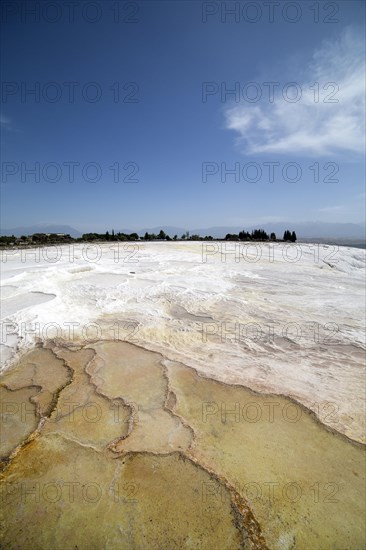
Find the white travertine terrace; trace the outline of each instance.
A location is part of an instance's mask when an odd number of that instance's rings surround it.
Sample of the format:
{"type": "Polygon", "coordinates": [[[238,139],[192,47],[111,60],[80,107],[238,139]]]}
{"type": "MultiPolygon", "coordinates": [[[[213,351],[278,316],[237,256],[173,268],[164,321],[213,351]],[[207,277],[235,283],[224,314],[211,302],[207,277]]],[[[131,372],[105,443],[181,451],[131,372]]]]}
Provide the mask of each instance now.
{"type": "Polygon", "coordinates": [[[5,368],[22,352],[32,347],[37,339],[62,339],[75,343],[118,338],[161,353],[167,358],[193,367],[206,376],[228,383],[244,385],[258,391],[290,396],[315,412],[322,422],[356,440],[365,441],[364,418],[364,361],[365,249],[308,244],[258,243],[208,242],[105,243],[98,245],[84,243],[39,249],[2,251],[2,287],[3,309],[1,345],[5,368]]]}

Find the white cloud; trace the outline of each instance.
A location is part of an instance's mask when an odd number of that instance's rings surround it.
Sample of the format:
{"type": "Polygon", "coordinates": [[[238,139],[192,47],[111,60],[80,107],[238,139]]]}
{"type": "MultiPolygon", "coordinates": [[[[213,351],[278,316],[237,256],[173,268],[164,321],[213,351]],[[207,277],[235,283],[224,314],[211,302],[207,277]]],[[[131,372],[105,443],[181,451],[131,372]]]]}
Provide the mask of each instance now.
{"type": "MultiPolygon", "coordinates": [[[[307,77],[297,81],[302,93],[301,99],[294,104],[282,98],[282,87],[288,82],[284,82],[275,89],[274,103],[269,103],[267,93],[266,100],[255,103],[244,101],[226,109],[226,128],[239,132],[239,142],[244,145],[244,153],[264,153],[299,154],[311,156],[317,155],[334,154],[341,152],[363,153],[365,149],[365,76],[364,41],[349,27],[336,42],[324,42],[319,50],[315,51],[306,71],[307,77]],[[319,82],[319,102],[314,102],[313,82],[319,82]],[[331,84],[325,91],[321,87],[331,82],[340,87],[338,91],[331,84]],[[338,102],[324,102],[325,99],[338,99],[338,102]]],[[[288,97],[295,92],[294,88],[288,88],[288,97]]],[[[263,92],[269,91],[262,86],[263,92]]]]}
{"type": "Polygon", "coordinates": [[[0,128],[3,130],[13,131],[17,131],[13,126],[12,121],[7,117],[2,114],[0,114],[0,128]]]}
{"type": "Polygon", "coordinates": [[[340,205],[336,205],[334,206],[329,206],[317,209],[316,211],[318,212],[325,213],[329,213],[338,212],[344,210],[344,207],[340,205]]]}
{"type": "Polygon", "coordinates": [[[1,114],[0,115],[0,123],[1,127],[8,127],[11,123],[9,119],[1,114]]]}

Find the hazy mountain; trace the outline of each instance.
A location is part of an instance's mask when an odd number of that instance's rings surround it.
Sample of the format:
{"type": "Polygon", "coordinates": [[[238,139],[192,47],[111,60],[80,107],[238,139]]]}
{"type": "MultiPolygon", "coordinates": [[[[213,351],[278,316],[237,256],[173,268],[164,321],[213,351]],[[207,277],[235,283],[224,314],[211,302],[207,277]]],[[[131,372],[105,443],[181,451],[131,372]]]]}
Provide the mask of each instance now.
{"type": "MultiPolygon", "coordinates": [[[[288,222],[277,222],[261,224],[234,226],[216,226],[201,228],[189,229],[190,235],[197,234],[201,236],[211,235],[214,238],[224,238],[227,233],[232,233],[237,234],[243,230],[250,231],[253,229],[263,229],[268,233],[275,232],[278,238],[282,238],[283,234],[286,229],[295,230],[298,238],[303,239],[309,238],[314,239],[349,239],[366,240],[365,228],[365,224],[345,223],[332,223],[316,221],[312,222],[288,222]]],[[[158,234],[161,229],[171,237],[177,234],[179,239],[188,229],[180,227],[162,225],[154,227],[146,228],[135,230],[140,236],[144,236],[145,232],[158,234]]],[[[129,233],[133,231],[129,229],[125,229],[120,232],[129,233]]]]}
{"type": "Polygon", "coordinates": [[[24,235],[31,235],[35,233],[62,233],[69,234],[73,237],[79,237],[83,234],[77,230],[67,225],[38,224],[39,225],[25,226],[21,226],[9,229],[1,229],[0,232],[1,235],[8,236],[14,235],[17,237],[24,235]]]}
{"type": "Polygon", "coordinates": [[[151,234],[152,233],[157,234],[162,230],[167,234],[172,237],[173,237],[176,233],[179,238],[183,235],[182,234],[186,232],[186,229],[173,226],[167,226],[163,225],[161,226],[149,228],[143,228],[137,231],[137,233],[141,236],[142,236],[147,232],[151,234]]]}
{"type": "Polygon", "coordinates": [[[258,224],[247,226],[226,226],[212,227],[200,229],[195,229],[190,232],[191,234],[208,235],[218,238],[223,237],[228,233],[232,233],[236,234],[242,230],[250,231],[253,229],[264,229],[267,233],[274,232],[278,238],[282,238],[283,233],[286,229],[295,230],[298,238],[346,238],[365,239],[365,225],[349,223],[306,222],[290,222],[277,222],[262,224],[258,224]]]}
{"type": "Polygon", "coordinates": [[[267,232],[270,231],[278,232],[278,236],[282,236],[281,233],[291,225],[296,232],[298,237],[303,238],[309,237],[316,238],[327,238],[331,237],[336,238],[354,238],[365,239],[365,225],[352,223],[333,223],[317,221],[312,222],[278,222],[270,224],[265,224],[264,228],[267,232]]]}
{"type": "MultiPolygon", "coordinates": [[[[278,238],[282,238],[283,232],[287,229],[296,231],[298,239],[320,239],[357,240],[364,241],[366,238],[366,230],[364,224],[347,223],[333,223],[316,221],[312,222],[277,222],[262,224],[235,226],[216,226],[189,230],[190,235],[197,234],[201,236],[211,235],[214,238],[224,238],[227,233],[232,233],[236,234],[243,230],[250,231],[253,229],[264,229],[267,233],[274,232],[278,238]]],[[[35,233],[67,233],[74,237],[80,237],[83,233],[67,225],[57,225],[39,224],[38,225],[10,228],[0,230],[1,235],[13,235],[17,236],[28,235],[35,233]]],[[[188,230],[181,227],[161,225],[155,227],[143,228],[138,230],[126,229],[114,230],[129,234],[136,231],[140,236],[144,236],[145,232],[158,234],[161,229],[172,238],[176,234],[179,238],[188,230]]]]}
{"type": "MultiPolygon", "coordinates": [[[[234,226],[215,226],[203,228],[197,228],[189,230],[190,235],[197,234],[201,236],[210,235],[215,238],[224,238],[227,233],[232,233],[237,234],[243,230],[250,231],[253,229],[263,229],[268,233],[275,232],[278,238],[282,238],[283,234],[286,229],[295,230],[298,238],[315,238],[323,239],[331,238],[344,239],[365,239],[365,225],[350,223],[336,223],[320,222],[316,221],[312,222],[289,222],[277,222],[261,224],[234,226]]],[[[145,232],[158,234],[161,229],[171,237],[177,234],[179,238],[187,229],[180,227],[165,226],[163,225],[151,228],[144,228],[136,231],[140,236],[144,236],[145,232]]],[[[125,230],[122,232],[131,233],[133,230],[125,230]]]]}

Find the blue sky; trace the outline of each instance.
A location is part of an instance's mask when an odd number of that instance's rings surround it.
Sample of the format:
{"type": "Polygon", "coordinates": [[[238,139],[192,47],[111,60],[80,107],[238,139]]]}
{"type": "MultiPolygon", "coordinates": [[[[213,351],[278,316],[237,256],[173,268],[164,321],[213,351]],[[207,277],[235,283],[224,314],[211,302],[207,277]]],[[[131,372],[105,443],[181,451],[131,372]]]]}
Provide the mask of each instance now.
{"type": "Polygon", "coordinates": [[[2,204],[2,226],[6,228],[39,223],[68,224],[82,231],[172,225],[190,228],[223,225],[250,225],[282,220],[301,221],[363,222],[365,193],[364,140],[364,3],[360,1],[275,3],[271,16],[267,2],[236,2],[150,1],[119,3],[119,21],[114,20],[117,2],[75,2],[73,20],[67,2],[54,2],[53,7],[31,14],[36,2],[4,2],[2,14],[2,96],[1,100],[2,204]],[[36,88],[39,97],[25,91],[36,88]],[[39,182],[30,171],[35,168],[39,182]]]}

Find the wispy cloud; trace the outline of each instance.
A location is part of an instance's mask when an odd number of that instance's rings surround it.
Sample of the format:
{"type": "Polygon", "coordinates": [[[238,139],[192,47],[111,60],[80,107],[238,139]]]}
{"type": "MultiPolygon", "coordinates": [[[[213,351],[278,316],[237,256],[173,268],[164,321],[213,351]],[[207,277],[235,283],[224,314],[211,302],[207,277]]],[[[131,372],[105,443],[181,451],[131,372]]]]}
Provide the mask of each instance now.
{"type": "Polygon", "coordinates": [[[328,206],[317,209],[316,211],[322,213],[328,213],[339,212],[343,210],[344,210],[344,206],[338,205],[334,205],[336,206],[328,206]]]}
{"type": "Polygon", "coordinates": [[[334,154],[341,152],[363,153],[365,149],[364,135],[365,131],[365,76],[364,43],[363,38],[352,29],[348,27],[336,42],[325,41],[320,48],[314,52],[306,71],[306,78],[296,81],[302,92],[301,98],[296,104],[284,100],[281,93],[282,85],[277,90],[274,102],[242,103],[226,108],[226,128],[239,132],[239,140],[246,153],[259,153],[302,154],[308,156],[334,154]],[[313,84],[319,82],[319,101],[315,103],[313,84]],[[338,92],[330,85],[327,90],[322,90],[322,86],[331,82],[335,83],[340,88],[338,92]],[[338,102],[323,102],[327,99],[338,99],[338,102]]]}
{"type": "Polygon", "coordinates": [[[3,128],[9,128],[11,126],[11,122],[8,118],[1,114],[0,115],[0,126],[3,128]]]}
{"type": "Polygon", "coordinates": [[[0,128],[3,130],[5,130],[13,132],[17,132],[20,131],[16,129],[13,124],[12,120],[2,114],[0,114],[0,128]]]}

